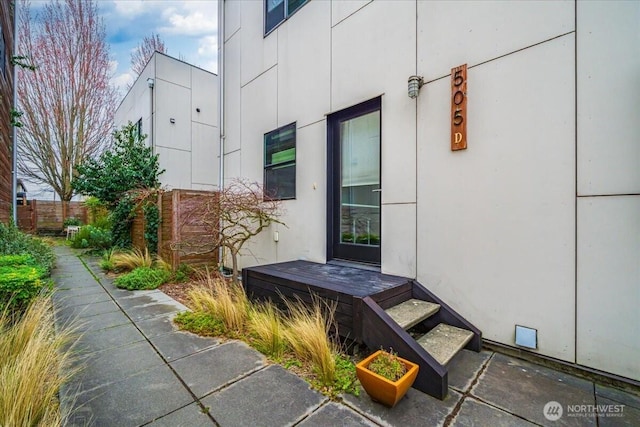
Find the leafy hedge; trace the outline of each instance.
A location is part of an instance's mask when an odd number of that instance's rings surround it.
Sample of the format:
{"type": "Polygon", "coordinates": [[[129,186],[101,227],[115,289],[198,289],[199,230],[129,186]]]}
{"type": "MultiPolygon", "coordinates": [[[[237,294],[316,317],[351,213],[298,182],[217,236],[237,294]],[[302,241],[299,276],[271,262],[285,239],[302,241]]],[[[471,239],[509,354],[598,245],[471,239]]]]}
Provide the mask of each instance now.
{"type": "Polygon", "coordinates": [[[13,308],[22,308],[27,306],[29,302],[37,296],[48,283],[45,279],[45,271],[35,264],[35,260],[29,255],[4,255],[0,257],[0,309],[4,309],[8,304],[13,308]]]}
{"type": "Polygon", "coordinates": [[[50,247],[40,239],[25,234],[21,232],[13,225],[7,225],[0,222],[0,255],[23,255],[28,254],[33,258],[34,262],[43,272],[46,276],[51,270],[55,262],[55,255],[50,247]]]}
{"type": "Polygon", "coordinates": [[[164,270],[145,267],[138,267],[130,272],[118,277],[114,282],[118,288],[121,288],[131,290],[146,290],[155,289],[167,281],[170,277],[170,273],[164,270]]]}
{"type": "Polygon", "coordinates": [[[75,235],[70,245],[74,248],[90,248],[107,249],[111,247],[112,243],[112,235],[110,231],[92,225],[88,225],[81,228],[75,235]]]}

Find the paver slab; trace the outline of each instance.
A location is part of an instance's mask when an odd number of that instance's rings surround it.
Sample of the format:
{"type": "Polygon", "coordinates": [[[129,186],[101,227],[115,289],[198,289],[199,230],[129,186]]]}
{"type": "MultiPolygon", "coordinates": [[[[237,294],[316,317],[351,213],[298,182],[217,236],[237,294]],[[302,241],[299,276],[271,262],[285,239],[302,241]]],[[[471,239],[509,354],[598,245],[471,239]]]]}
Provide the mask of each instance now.
{"type": "Polygon", "coordinates": [[[124,346],[133,343],[145,340],[145,338],[139,330],[131,323],[128,323],[110,328],[102,329],[88,333],[82,334],[74,346],[74,350],[83,354],[88,354],[96,352],[124,346]]]}
{"type": "Polygon", "coordinates": [[[481,369],[487,362],[493,353],[487,351],[475,352],[467,350],[462,350],[450,361],[448,368],[448,385],[456,390],[464,393],[470,388],[473,381],[481,369]]]}
{"type": "Polygon", "coordinates": [[[376,423],[384,425],[408,427],[418,427],[442,425],[447,416],[451,413],[462,396],[457,392],[450,389],[448,396],[442,401],[411,388],[395,407],[390,409],[383,405],[373,401],[362,388],[359,398],[349,394],[343,396],[345,403],[376,423]]]}
{"type": "Polygon", "coordinates": [[[144,341],[106,350],[100,352],[82,355],[76,365],[81,367],[81,371],[74,376],[69,383],[69,389],[81,393],[119,381],[143,371],[164,365],[162,360],[148,343],[144,341]]]}
{"type": "Polygon", "coordinates": [[[66,296],[60,292],[55,293],[60,296],[56,301],[60,307],[65,307],[84,306],[101,302],[105,302],[112,301],[112,298],[102,288],[98,291],[86,294],[67,293],[66,296]]]}
{"type": "Polygon", "coordinates": [[[457,415],[450,426],[455,427],[473,427],[480,426],[503,427],[532,427],[536,425],[504,411],[481,402],[468,396],[463,402],[457,415]]]}
{"type": "Polygon", "coordinates": [[[496,353],[489,362],[485,370],[471,391],[473,395],[490,404],[528,420],[539,424],[548,425],[553,422],[557,425],[595,425],[595,419],[583,419],[563,417],[557,421],[551,421],[545,416],[544,409],[547,402],[557,402],[566,408],[566,405],[593,405],[595,401],[593,384],[588,381],[541,366],[504,355],[496,353]]]}
{"type": "Polygon", "coordinates": [[[310,389],[308,383],[278,365],[272,365],[202,399],[202,403],[209,408],[213,417],[222,427],[235,426],[269,427],[291,425],[304,418],[326,401],[325,397],[319,393],[310,389]]]}
{"type": "Polygon", "coordinates": [[[94,426],[102,426],[134,427],[147,423],[187,405],[193,401],[192,397],[186,390],[181,383],[165,364],[157,368],[142,372],[118,382],[76,396],[76,407],[82,408],[78,413],[83,418],[79,419],[72,414],[68,426],[86,426],[83,422],[89,417],[94,426]]]}
{"type": "Polygon", "coordinates": [[[185,310],[177,305],[180,303],[172,303],[166,302],[164,303],[159,303],[140,306],[135,306],[128,308],[123,308],[127,315],[137,322],[138,321],[172,313],[176,313],[185,310]]]}
{"type": "Polygon", "coordinates": [[[78,305],[67,307],[62,307],[57,311],[56,315],[63,321],[73,318],[85,318],[111,312],[120,312],[120,310],[116,304],[111,300],[98,302],[84,305],[78,305]]]}
{"type": "Polygon", "coordinates": [[[635,408],[640,409],[640,395],[633,394],[616,388],[597,384],[595,385],[596,397],[603,397],[635,408]]]}
{"type": "Polygon", "coordinates": [[[114,311],[112,312],[105,313],[94,315],[96,316],[85,317],[81,319],[77,318],[61,318],[56,315],[56,325],[60,327],[65,327],[71,325],[76,328],[78,332],[96,331],[98,330],[126,324],[131,322],[127,316],[126,317],[122,311],[114,311]]]}
{"type": "Polygon", "coordinates": [[[149,339],[167,361],[173,361],[200,351],[218,344],[218,340],[213,338],[199,336],[188,332],[177,331],[175,332],[149,337],[149,339]]]}
{"type": "Polygon", "coordinates": [[[152,427],[206,427],[215,426],[215,424],[207,414],[203,412],[202,408],[197,403],[193,403],[189,405],[158,419],[147,426],[152,427]]]}
{"type": "Polygon", "coordinates": [[[377,426],[375,424],[361,415],[346,406],[331,402],[323,406],[297,425],[299,427],[331,427],[342,426],[357,427],[359,426],[366,427],[377,426]]]}
{"type": "Polygon", "coordinates": [[[598,407],[597,411],[598,421],[598,426],[603,427],[624,426],[635,427],[640,426],[640,409],[633,406],[623,404],[619,402],[598,396],[596,399],[598,407]]]}
{"type": "Polygon", "coordinates": [[[171,363],[172,367],[197,397],[202,397],[256,370],[265,365],[265,357],[242,342],[234,341],[210,348],[171,363]]]}
{"type": "Polygon", "coordinates": [[[137,327],[139,328],[146,337],[150,337],[172,332],[178,331],[178,327],[174,324],[173,319],[175,316],[174,312],[170,314],[156,317],[136,322],[137,327]]]}

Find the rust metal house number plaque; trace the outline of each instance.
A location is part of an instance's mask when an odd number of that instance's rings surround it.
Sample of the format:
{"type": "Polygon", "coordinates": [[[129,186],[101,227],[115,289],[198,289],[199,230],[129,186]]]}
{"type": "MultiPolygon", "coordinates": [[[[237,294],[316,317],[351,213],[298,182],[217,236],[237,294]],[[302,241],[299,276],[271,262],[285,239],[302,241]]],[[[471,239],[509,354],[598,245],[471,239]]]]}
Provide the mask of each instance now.
{"type": "Polygon", "coordinates": [[[452,90],[451,105],[451,151],[463,150],[467,148],[467,128],[466,124],[467,118],[467,64],[466,64],[451,69],[451,86],[452,90]]]}

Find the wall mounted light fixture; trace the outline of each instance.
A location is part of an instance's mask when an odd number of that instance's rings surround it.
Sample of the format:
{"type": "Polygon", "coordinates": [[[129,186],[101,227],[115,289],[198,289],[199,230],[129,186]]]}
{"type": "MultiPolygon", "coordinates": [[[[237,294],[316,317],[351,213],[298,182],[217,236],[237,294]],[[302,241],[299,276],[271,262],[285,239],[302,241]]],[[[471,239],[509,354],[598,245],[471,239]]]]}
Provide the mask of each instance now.
{"type": "Polygon", "coordinates": [[[171,124],[175,124],[175,119],[174,118],[170,118],[170,122],[171,124]]]}
{"type": "Polygon", "coordinates": [[[147,82],[149,88],[153,88],[154,86],[154,80],[153,78],[149,78],[148,77],[147,82]]]}
{"type": "Polygon", "coordinates": [[[408,96],[412,99],[414,99],[418,97],[420,88],[423,86],[424,82],[423,77],[414,75],[409,77],[408,82],[408,96]]]}

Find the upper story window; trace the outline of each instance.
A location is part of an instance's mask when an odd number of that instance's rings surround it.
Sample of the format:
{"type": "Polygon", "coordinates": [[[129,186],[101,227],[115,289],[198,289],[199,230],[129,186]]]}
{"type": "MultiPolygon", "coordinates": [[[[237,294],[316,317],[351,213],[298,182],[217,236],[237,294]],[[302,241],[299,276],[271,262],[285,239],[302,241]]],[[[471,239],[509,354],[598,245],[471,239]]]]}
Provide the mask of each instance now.
{"type": "Polygon", "coordinates": [[[280,200],[287,199],[294,199],[296,194],[296,123],[292,123],[275,130],[264,135],[265,150],[264,171],[264,190],[267,197],[280,200]]]}
{"type": "Polygon", "coordinates": [[[135,134],[139,139],[142,138],[143,134],[142,123],[142,118],[140,118],[136,123],[134,127],[134,132],[135,134]]]}
{"type": "Polygon", "coordinates": [[[265,35],[267,34],[282,22],[284,21],[309,0],[264,0],[265,4],[265,35]]]}

